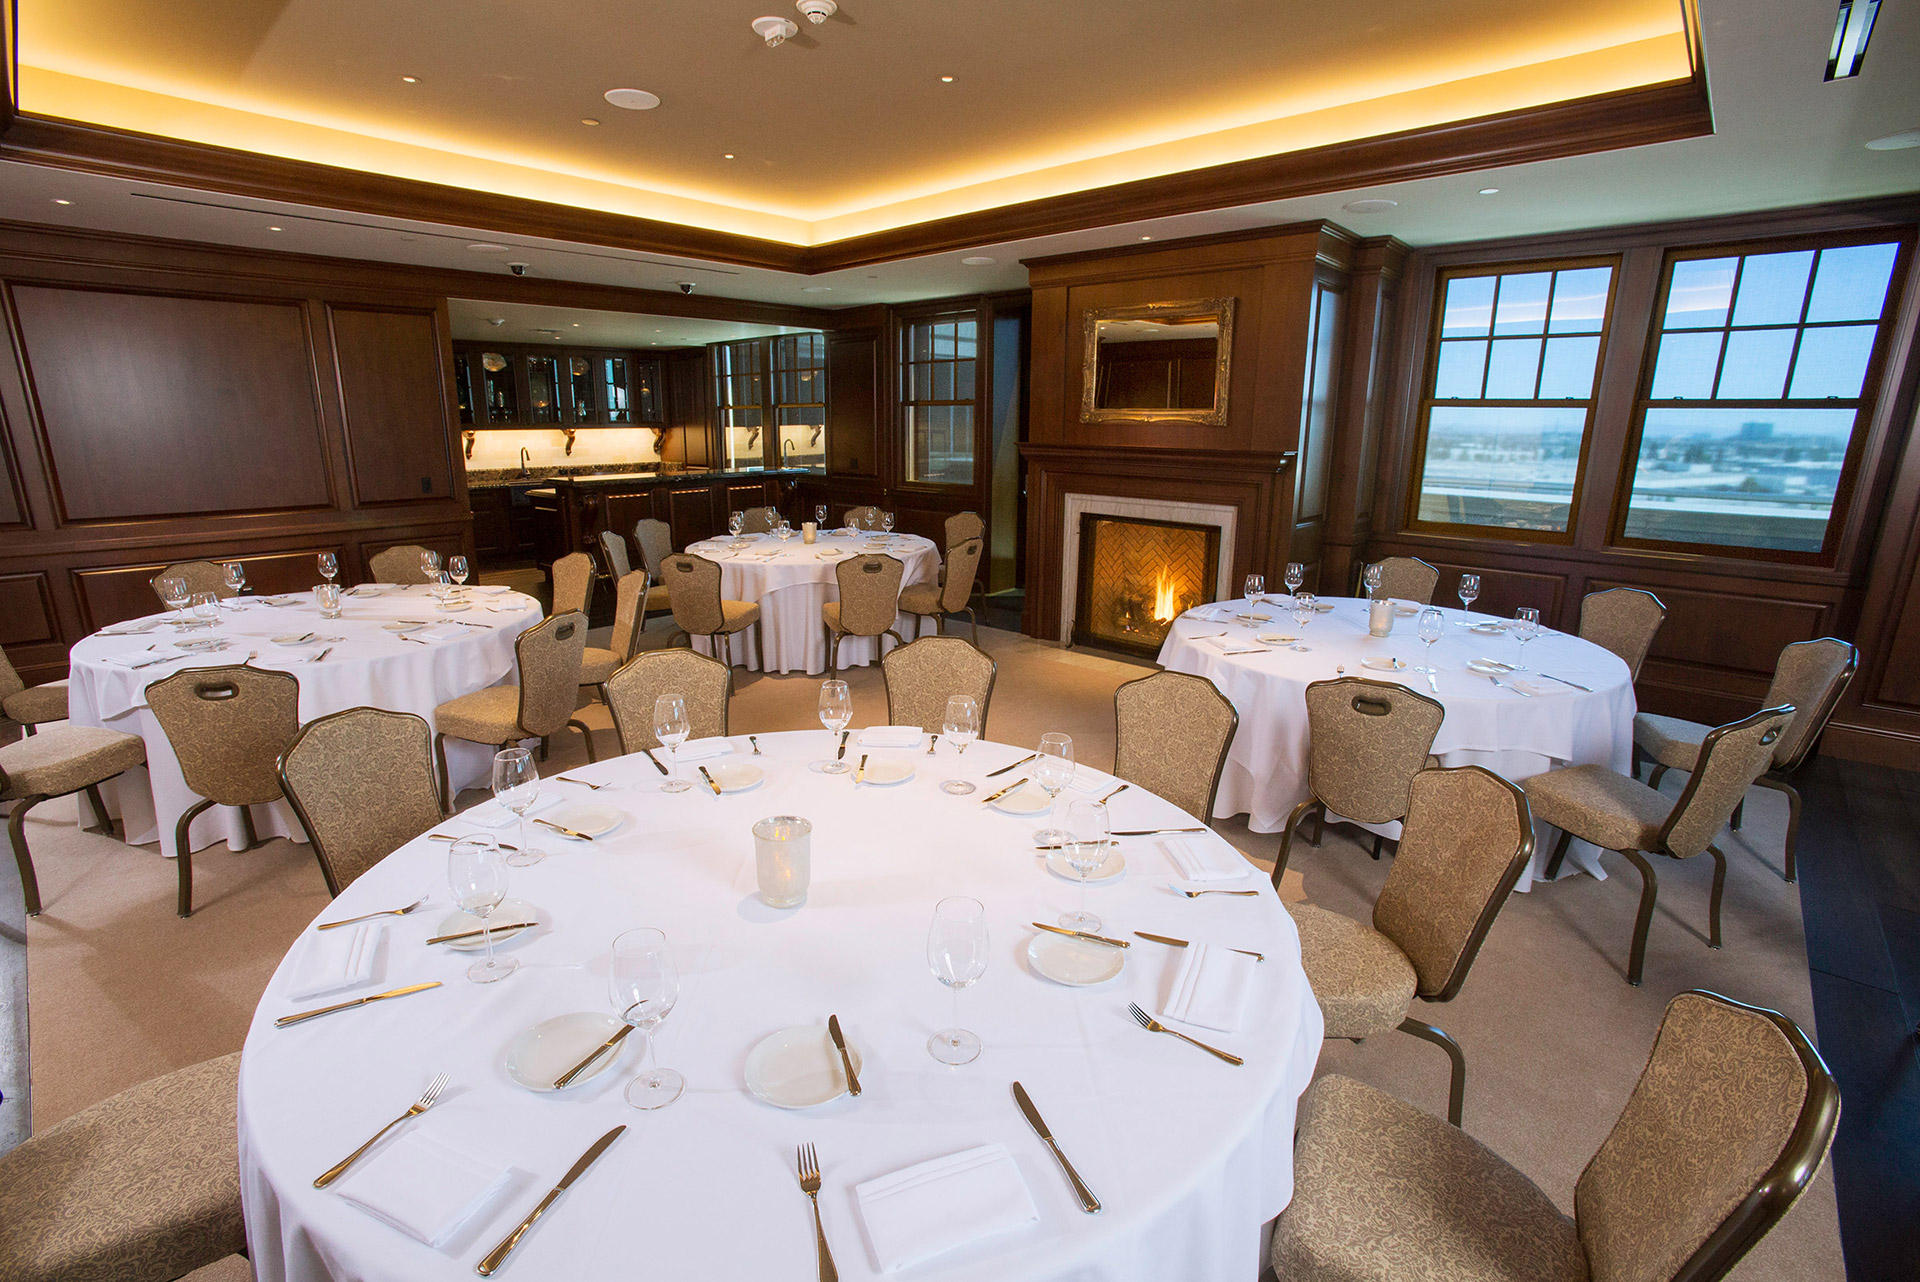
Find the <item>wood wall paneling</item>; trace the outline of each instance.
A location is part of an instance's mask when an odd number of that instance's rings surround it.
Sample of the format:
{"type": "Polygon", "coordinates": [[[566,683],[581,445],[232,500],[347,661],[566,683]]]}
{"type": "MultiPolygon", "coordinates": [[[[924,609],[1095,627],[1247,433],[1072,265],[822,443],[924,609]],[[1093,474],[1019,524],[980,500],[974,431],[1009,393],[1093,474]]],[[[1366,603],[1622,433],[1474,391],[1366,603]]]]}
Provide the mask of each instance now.
{"type": "Polygon", "coordinates": [[[0,575],[0,645],[18,645],[55,640],[58,634],[53,601],[46,574],[41,571],[0,575]]]}
{"type": "Polygon", "coordinates": [[[12,437],[4,407],[0,405],[0,528],[22,526],[30,523],[25,519],[28,508],[20,487],[20,474],[13,457],[12,437]]]}
{"type": "Polygon", "coordinates": [[[666,511],[664,516],[674,531],[677,546],[713,537],[726,529],[724,517],[718,512],[713,490],[708,486],[669,489],[664,492],[666,511]]]}
{"type": "Polygon", "coordinates": [[[881,461],[880,434],[883,428],[879,336],[870,333],[855,335],[830,334],[826,347],[828,472],[836,477],[878,477],[881,461]]]}
{"type": "Polygon", "coordinates": [[[352,489],[358,506],[371,506],[453,498],[454,463],[448,447],[456,426],[442,392],[447,367],[441,356],[448,344],[437,328],[435,313],[331,306],[327,310],[345,427],[352,489]]]}

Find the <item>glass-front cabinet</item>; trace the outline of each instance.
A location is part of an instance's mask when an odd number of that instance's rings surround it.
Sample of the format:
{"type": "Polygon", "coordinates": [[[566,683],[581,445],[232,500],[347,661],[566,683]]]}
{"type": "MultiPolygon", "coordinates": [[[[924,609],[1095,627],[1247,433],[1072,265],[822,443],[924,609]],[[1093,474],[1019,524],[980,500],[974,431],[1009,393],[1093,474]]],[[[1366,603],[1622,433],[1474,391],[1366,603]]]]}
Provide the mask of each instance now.
{"type": "Polygon", "coordinates": [[[493,424],[512,424],[520,421],[520,402],[513,367],[505,355],[495,351],[487,351],[478,355],[486,401],[486,422],[493,424]]]}
{"type": "Polygon", "coordinates": [[[559,359],[549,354],[525,357],[528,394],[528,421],[535,424],[555,423],[561,421],[559,359]]]}
{"type": "Polygon", "coordinates": [[[462,343],[454,350],[454,382],[461,424],[474,426],[583,425],[651,425],[663,422],[660,360],[647,353],[583,349],[541,350],[462,343]]]}
{"type": "Polygon", "coordinates": [[[568,392],[567,421],[577,424],[595,423],[614,420],[602,418],[600,409],[601,397],[601,383],[593,360],[587,356],[575,355],[567,358],[568,378],[568,392]]]}

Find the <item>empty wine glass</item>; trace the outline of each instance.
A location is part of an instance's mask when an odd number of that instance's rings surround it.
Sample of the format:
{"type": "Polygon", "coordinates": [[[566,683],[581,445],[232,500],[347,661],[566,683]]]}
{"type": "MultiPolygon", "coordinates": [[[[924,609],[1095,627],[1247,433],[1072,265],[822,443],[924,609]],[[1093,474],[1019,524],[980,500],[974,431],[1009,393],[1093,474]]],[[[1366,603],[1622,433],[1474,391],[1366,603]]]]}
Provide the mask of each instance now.
{"type": "Polygon", "coordinates": [[[463,587],[470,575],[470,567],[468,558],[463,555],[454,555],[448,559],[447,566],[449,575],[453,583],[463,587]]]}
{"type": "Polygon", "coordinates": [[[1462,603],[1463,611],[1471,611],[1472,603],[1480,596],[1481,586],[1480,576],[1474,574],[1462,574],[1458,589],[1458,596],[1462,603]]]}
{"type": "Polygon", "coordinates": [[[237,595],[243,592],[246,586],[246,576],[243,563],[237,561],[222,564],[225,582],[237,595]]]}
{"type": "Polygon", "coordinates": [[[1428,607],[1420,612],[1417,622],[1417,635],[1427,646],[1424,657],[1424,666],[1419,666],[1414,670],[1432,677],[1437,671],[1432,665],[1432,646],[1444,637],[1446,628],[1444,615],[1439,608],[1428,607]]]}
{"type": "Polygon", "coordinates": [[[779,521],[774,530],[776,537],[783,543],[790,540],[794,532],[784,515],[779,521]]]}
{"type": "Polygon", "coordinates": [[[1058,924],[1069,929],[1091,932],[1100,930],[1103,923],[1098,916],[1086,911],[1087,879],[1107,858],[1110,823],[1106,804],[1091,800],[1076,800],[1070,804],[1062,852],[1066,862],[1079,878],[1081,883],[1079,908],[1059,916],[1058,924]]]}
{"type": "Polygon", "coordinates": [[[671,770],[668,778],[661,786],[662,791],[673,793],[685,791],[691,787],[690,781],[678,777],[678,747],[689,737],[691,728],[684,697],[677,693],[666,693],[657,697],[654,708],[654,727],[656,738],[670,750],[671,770]]]}
{"type": "Polygon", "coordinates": [[[1524,662],[1525,645],[1537,636],[1541,629],[1539,609],[1534,607],[1519,607],[1516,611],[1514,623],[1510,625],[1509,630],[1519,643],[1519,661],[1515,666],[1515,671],[1529,671],[1524,662]]]}
{"type": "Polygon", "coordinates": [[[423,576],[429,581],[441,571],[441,558],[439,553],[433,550],[423,549],[420,555],[420,561],[423,576]]]}
{"type": "Polygon", "coordinates": [[[197,592],[190,596],[190,608],[197,626],[213,628],[216,624],[221,607],[218,595],[211,592],[197,592]]]}
{"type": "Polygon", "coordinates": [[[1291,562],[1286,564],[1284,572],[1284,581],[1290,594],[1297,594],[1304,580],[1304,564],[1291,562]]]}
{"type": "Polygon", "coordinates": [[[449,609],[448,598],[453,588],[448,575],[444,570],[430,576],[429,583],[430,592],[436,602],[436,608],[443,610],[449,609]]]}
{"type": "MultiPolygon", "coordinates": [[[[837,679],[830,679],[822,683],[818,699],[818,714],[822,723],[830,732],[830,749],[837,749],[840,734],[850,722],[852,713],[850,693],[847,682],[837,679]]],[[[850,768],[845,761],[836,755],[814,764],[824,773],[837,774],[846,773],[850,768]]]]}
{"type": "Polygon", "coordinates": [[[186,613],[191,603],[191,596],[184,578],[180,576],[163,575],[155,579],[155,590],[169,610],[174,612],[176,625],[186,622],[186,613]]]}
{"type": "MultiPolygon", "coordinates": [[[[957,748],[956,756],[963,755],[966,747],[977,738],[980,727],[979,709],[975,697],[968,695],[956,695],[949,698],[945,711],[942,732],[957,748]]],[[[941,783],[942,790],[954,795],[966,795],[975,791],[975,785],[968,780],[953,778],[941,783]]]]}
{"type": "Polygon", "coordinates": [[[740,511],[734,511],[729,514],[728,521],[728,531],[737,538],[742,535],[744,524],[744,513],[740,511]]]}
{"type": "Polygon", "coordinates": [[[324,580],[330,583],[334,581],[338,574],[338,562],[337,555],[332,552],[322,552],[317,555],[317,562],[318,570],[324,580]]]}
{"type": "MultiPolygon", "coordinates": [[[[1075,768],[1072,738],[1064,733],[1050,732],[1042,736],[1032,768],[1032,778],[1049,796],[1048,821],[1053,821],[1058,796],[1072,780],[1075,768]]],[[[1065,839],[1065,832],[1056,825],[1042,829],[1035,837],[1036,845],[1060,845],[1065,839]]]]}
{"type": "Polygon", "coordinates": [[[1364,566],[1363,573],[1363,582],[1370,599],[1377,598],[1382,580],[1384,567],[1382,563],[1369,563],[1364,566]]]}
{"type": "Polygon", "coordinates": [[[1244,594],[1250,608],[1257,608],[1262,602],[1265,590],[1264,578],[1262,574],[1252,573],[1245,576],[1244,594]]]}
{"type": "Polygon", "coordinates": [[[481,920],[486,957],[470,965],[466,972],[467,979],[478,984],[496,982],[517,970],[519,960],[511,955],[503,958],[495,955],[490,929],[485,928],[487,919],[505,898],[508,876],[506,863],[498,846],[490,837],[467,837],[453,843],[448,853],[448,881],[455,906],[481,920]]]}
{"type": "Polygon", "coordinates": [[[884,534],[890,536],[895,526],[895,514],[891,511],[882,511],[880,521],[881,529],[884,534]]]}
{"type": "Polygon", "coordinates": [[[636,928],[622,933],[613,942],[608,985],[613,1006],[624,1022],[647,1033],[642,1072],[626,1087],[625,1098],[636,1109],[657,1109],[676,1100],[684,1089],[684,1077],[674,1069],[644,1067],[654,1058],[654,1031],[676,1005],[680,987],[678,971],[664,932],[654,928],[636,928]]]}
{"type": "Polygon", "coordinates": [[[824,503],[815,505],[814,514],[817,527],[825,530],[828,519],[828,506],[824,503]]]}
{"type": "Polygon", "coordinates": [[[949,897],[936,903],[928,939],[927,956],[932,974],[951,991],[954,1025],[933,1034],[928,1041],[928,1052],[939,1062],[955,1067],[976,1060],[983,1048],[979,1036],[958,1026],[959,1008],[958,991],[976,982],[984,974],[988,960],[989,938],[983,904],[968,897],[949,897]]]}
{"type": "Polygon", "coordinates": [[[539,862],[546,853],[533,846],[529,839],[525,812],[538,800],[540,776],[531,750],[517,746],[497,751],[493,760],[491,783],[493,794],[501,806],[515,814],[518,819],[519,849],[508,853],[507,862],[514,866],[529,866],[539,862]]]}
{"type": "Polygon", "coordinates": [[[1317,599],[1314,594],[1296,592],[1293,596],[1292,616],[1297,626],[1303,631],[1314,615],[1317,599]]]}

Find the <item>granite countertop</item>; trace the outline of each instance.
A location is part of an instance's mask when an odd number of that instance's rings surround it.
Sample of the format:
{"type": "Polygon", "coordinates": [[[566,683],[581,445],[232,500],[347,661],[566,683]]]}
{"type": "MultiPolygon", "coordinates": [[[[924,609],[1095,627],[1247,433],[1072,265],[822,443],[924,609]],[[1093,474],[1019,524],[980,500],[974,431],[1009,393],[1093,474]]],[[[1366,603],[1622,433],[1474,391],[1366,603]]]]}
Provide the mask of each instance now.
{"type": "Polygon", "coordinates": [[[472,470],[467,473],[468,490],[477,490],[532,486],[551,487],[590,487],[605,484],[631,484],[637,482],[673,482],[687,480],[705,481],[787,475],[806,475],[801,469],[777,469],[770,471],[729,471],[699,468],[678,468],[664,471],[655,466],[610,465],[572,470],[540,469],[523,476],[517,468],[472,470]]]}

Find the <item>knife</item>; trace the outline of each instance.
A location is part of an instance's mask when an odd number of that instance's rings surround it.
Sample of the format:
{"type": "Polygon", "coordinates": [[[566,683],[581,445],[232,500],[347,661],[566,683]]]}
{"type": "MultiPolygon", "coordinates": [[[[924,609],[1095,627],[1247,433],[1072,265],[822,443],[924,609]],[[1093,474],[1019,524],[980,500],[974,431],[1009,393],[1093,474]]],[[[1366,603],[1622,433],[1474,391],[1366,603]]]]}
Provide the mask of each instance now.
{"type": "Polygon", "coordinates": [[[317,654],[313,661],[316,663],[325,659],[331,652],[334,647],[329,645],[317,654]]]}
{"type": "Polygon", "coordinates": [[[667,775],[670,773],[667,767],[661,764],[656,757],[654,757],[652,749],[643,749],[644,753],[662,775],[667,775]]]}
{"type": "Polygon", "coordinates": [[[504,1262],[520,1241],[559,1196],[575,1182],[627,1128],[623,1123],[603,1135],[579,1158],[562,1178],[541,1200],[525,1219],[492,1250],[475,1265],[476,1272],[482,1276],[491,1276],[504,1262]]]}
{"type": "Polygon", "coordinates": [[[1547,678],[1586,692],[1591,692],[1591,688],[1564,678],[1542,672],[1540,675],[1547,678]]]}
{"type": "Polygon", "coordinates": [[[848,1051],[836,1014],[830,1015],[828,1027],[831,1037],[842,1059],[849,1085],[849,1094],[858,1097],[862,1089],[848,1051]]]}
{"type": "Polygon", "coordinates": [[[280,1017],[275,1021],[276,1027],[286,1027],[305,1020],[389,998],[393,998],[441,987],[441,981],[431,981],[367,996],[333,1005],[280,1017]]]}
{"type": "MultiPolygon", "coordinates": [[[[430,839],[455,842],[472,837],[485,837],[485,833],[452,834],[431,833],[427,835],[430,839]]],[[[502,851],[517,851],[518,847],[507,843],[495,842],[494,844],[502,851]]]]}
{"type": "Polygon", "coordinates": [[[1091,933],[1073,930],[1037,922],[1032,922],[1034,928],[1065,936],[1125,949],[1131,946],[1127,941],[1091,933]]]}
{"type": "Polygon", "coordinates": [[[1128,837],[1180,833],[1196,833],[1208,831],[1203,827],[1182,827],[1180,828],[1162,828],[1143,830],[1116,830],[1109,834],[1114,837],[1128,837]]]}
{"type": "Polygon", "coordinates": [[[1027,777],[1023,777],[983,799],[982,804],[988,804],[1025,785],[1028,781],[1027,777]]]}
{"type": "Polygon", "coordinates": [[[532,821],[559,832],[568,837],[590,842],[595,839],[589,835],[540,817],[535,816],[532,821]]]}
{"type": "Polygon", "coordinates": [[[1008,772],[1037,758],[1038,753],[1036,752],[996,770],[988,772],[987,777],[994,777],[1008,772]]]}
{"type": "MultiPolygon", "coordinates": [[[[1189,946],[1189,941],[1140,931],[1133,931],[1136,936],[1147,940],[1178,948],[1185,948],[1189,946]]],[[[1264,961],[1264,955],[1250,950],[1236,949],[1229,950],[1253,957],[1257,961],[1264,961]]]]}
{"type": "Polygon", "coordinates": [[[850,731],[844,730],[841,733],[841,741],[838,749],[836,753],[836,761],[844,759],[845,752],[850,731]]]}
{"type": "Polygon", "coordinates": [[[1022,1084],[1017,1080],[1012,1083],[1012,1092],[1016,1102],[1026,1120],[1035,1133],[1048,1147],[1072,1185],[1084,1211],[1090,1214],[1099,1213],[1102,1204],[1086,1185],[1059,1147],[1022,1084]]]}
{"type": "Polygon", "coordinates": [[[697,769],[701,776],[708,784],[716,796],[722,796],[722,791],[716,780],[712,776],[704,765],[699,765],[697,769]]]}
{"type": "Polygon", "coordinates": [[[864,772],[869,754],[862,753],[856,772],[854,781],[857,786],[864,781],[864,772]]]}
{"type": "Polygon", "coordinates": [[[1437,678],[1433,673],[1429,672],[1426,676],[1433,694],[1438,694],[1437,678]]]}
{"type": "Polygon", "coordinates": [[[609,1049],[617,1047],[633,1029],[634,1025],[624,1024],[614,1034],[594,1049],[571,1068],[555,1080],[553,1089],[557,1090],[565,1088],[604,1052],[609,1049]]]}
{"type": "Polygon", "coordinates": [[[469,939],[491,933],[534,928],[538,922],[519,922],[494,924],[460,932],[428,938],[425,942],[430,945],[469,939]]]}

